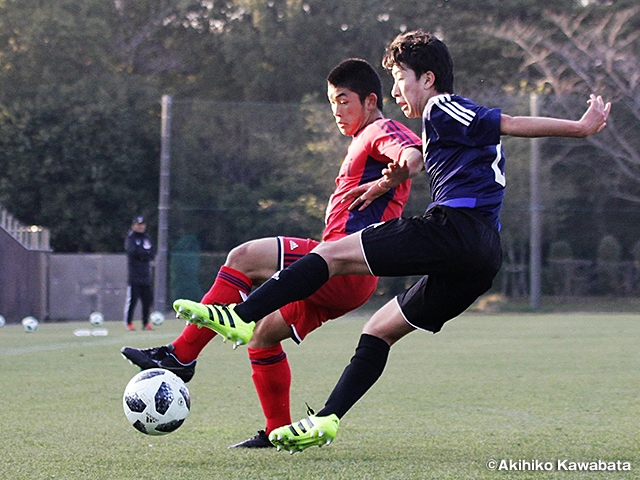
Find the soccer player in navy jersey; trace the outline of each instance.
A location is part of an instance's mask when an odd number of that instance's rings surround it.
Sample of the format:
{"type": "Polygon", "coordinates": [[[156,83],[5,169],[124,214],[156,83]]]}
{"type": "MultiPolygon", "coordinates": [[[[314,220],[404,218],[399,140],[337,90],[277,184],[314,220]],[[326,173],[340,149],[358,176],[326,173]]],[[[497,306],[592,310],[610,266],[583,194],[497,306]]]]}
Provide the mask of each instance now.
{"type": "MultiPolygon", "coordinates": [[[[421,139],[404,125],[383,116],[382,84],[378,74],[368,62],[360,59],[347,59],[334,68],[327,77],[327,94],[338,128],[343,135],[353,138],[336,180],[336,186],[327,206],[323,242],[335,241],[370,225],[400,216],[409,196],[411,180],[406,179],[392,189],[380,187],[377,182],[382,179],[382,171],[389,162],[402,161],[421,164],[421,139]],[[351,205],[359,208],[350,210],[351,205]]],[[[289,337],[298,344],[311,332],[329,320],[337,318],[363,305],[376,290],[377,277],[341,276],[333,279],[308,298],[283,306],[269,315],[261,322],[248,346],[253,381],[266,419],[265,430],[233,447],[250,448],[272,447],[267,435],[274,429],[291,422],[290,405],[291,370],[281,342],[289,337]]],[[[259,285],[321,243],[315,240],[291,237],[254,239],[233,249],[218,273],[214,283],[201,301],[205,303],[237,303],[247,296],[254,285],[259,285]]],[[[158,367],[171,370],[187,382],[194,376],[196,360],[201,351],[215,335],[214,331],[189,325],[170,345],[146,349],[124,347],[121,354],[143,369],[158,367]]]]}
{"type": "MultiPolygon", "coordinates": [[[[335,438],[340,420],[379,378],[385,367],[390,347],[403,337],[417,329],[438,333],[445,322],[459,315],[490,287],[502,261],[499,217],[506,182],[504,172],[505,159],[501,144],[501,135],[525,137],[560,136],[581,138],[597,133],[605,127],[610,108],[600,97],[590,96],[586,113],[577,121],[538,117],[512,117],[453,94],[453,61],[445,44],[431,34],[418,30],[399,35],[388,47],[382,63],[395,79],[391,93],[407,118],[423,117],[423,164],[430,178],[433,200],[422,217],[396,219],[372,226],[335,242],[322,244],[260,287],[242,304],[235,306],[205,306],[179,300],[174,303],[175,310],[194,323],[214,329],[239,344],[246,343],[265,315],[280,305],[309,295],[331,278],[345,274],[389,276],[424,275],[419,281],[377,311],[365,325],[354,355],[322,409],[297,423],[276,429],[269,434],[271,442],[292,452],[331,442],[335,438]]],[[[389,189],[418,173],[423,165],[391,162],[378,185],[389,189]]]]}

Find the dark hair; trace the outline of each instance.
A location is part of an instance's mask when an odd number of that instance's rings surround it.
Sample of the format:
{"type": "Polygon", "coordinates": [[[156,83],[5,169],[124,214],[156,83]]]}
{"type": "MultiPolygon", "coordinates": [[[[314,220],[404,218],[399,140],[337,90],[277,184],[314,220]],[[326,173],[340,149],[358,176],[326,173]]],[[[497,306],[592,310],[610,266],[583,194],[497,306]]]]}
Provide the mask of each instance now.
{"type": "Polygon", "coordinates": [[[343,61],[338,65],[332,69],[327,78],[327,82],[334,87],[346,88],[358,94],[362,103],[370,93],[374,93],[377,97],[377,108],[382,111],[383,107],[382,90],[382,84],[379,75],[371,65],[364,60],[356,58],[351,58],[343,61]]]}
{"type": "Polygon", "coordinates": [[[430,70],[435,76],[435,88],[438,93],[453,93],[454,74],[453,69],[453,61],[447,46],[443,42],[433,35],[420,30],[417,30],[398,35],[388,46],[383,57],[382,65],[389,73],[395,65],[413,70],[417,78],[430,70]]]}

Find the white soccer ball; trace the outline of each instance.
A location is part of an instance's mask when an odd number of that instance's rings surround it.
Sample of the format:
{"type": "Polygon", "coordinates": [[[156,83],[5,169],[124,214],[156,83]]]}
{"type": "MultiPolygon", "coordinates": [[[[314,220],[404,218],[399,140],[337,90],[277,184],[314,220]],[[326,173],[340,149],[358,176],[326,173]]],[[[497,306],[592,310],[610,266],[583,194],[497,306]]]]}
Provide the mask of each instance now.
{"type": "Polygon", "coordinates": [[[164,369],[155,368],[141,371],[131,379],[125,389],[123,397],[123,406],[125,414],[130,423],[140,432],[150,435],[164,435],[172,432],[179,428],[187,417],[190,410],[190,394],[186,385],[176,374],[164,369]]]}
{"type": "Polygon", "coordinates": [[[32,316],[28,316],[22,319],[22,324],[25,331],[29,333],[34,332],[37,330],[39,324],[36,318],[32,316]]]}
{"type": "Polygon", "coordinates": [[[4,316],[0,315],[0,328],[5,326],[6,324],[6,320],[4,316]]]}
{"type": "Polygon", "coordinates": [[[89,322],[94,326],[99,326],[103,324],[104,322],[104,316],[101,312],[97,311],[95,311],[90,314],[89,318],[89,322]]]}
{"type": "Polygon", "coordinates": [[[153,325],[158,326],[162,325],[165,319],[165,315],[161,312],[159,311],[155,311],[150,314],[150,320],[153,325]]]}

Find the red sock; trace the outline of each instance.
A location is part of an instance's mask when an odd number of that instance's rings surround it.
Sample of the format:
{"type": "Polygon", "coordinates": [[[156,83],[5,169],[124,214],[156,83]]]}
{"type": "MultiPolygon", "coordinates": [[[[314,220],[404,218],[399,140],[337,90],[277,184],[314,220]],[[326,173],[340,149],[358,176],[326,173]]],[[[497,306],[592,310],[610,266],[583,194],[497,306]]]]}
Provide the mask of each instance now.
{"type": "Polygon", "coordinates": [[[265,430],[267,434],[277,428],[291,423],[290,402],[291,372],[287,357],[280,344],[274,347],[262,349],[247,348],[252,369],[252,377],[266,421],[266,426],[265,430]]]}
{"type": "MultiPolygon", "coordinates": [[[[222,266],[217,275],[216,279],[210,289],[202,298],[201,303],[207,304],[220,303],[226,304],[231,303],[238,303],[244,300],[242,294],[248,295],[252,287],[252,281],[245,275],[241,272],[226,266],[222,266]]],[[[199,328],[195,325],[188,325],[177,339],[172,342],[174,349],[173,353],[180,362],[185,363],[189,363],[197,358],[202,350],[217,333],[207,328],[199,328]]]]}

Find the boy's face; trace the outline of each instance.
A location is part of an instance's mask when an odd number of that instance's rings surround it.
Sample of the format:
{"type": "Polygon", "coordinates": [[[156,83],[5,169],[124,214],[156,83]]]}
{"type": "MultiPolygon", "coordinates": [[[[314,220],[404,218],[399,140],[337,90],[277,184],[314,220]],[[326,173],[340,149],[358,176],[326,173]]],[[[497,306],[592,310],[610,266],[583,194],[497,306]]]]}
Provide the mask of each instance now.
{"type": "Polygon", "coordinates": [[[131,229],[132,227],[132,230],[138,233],[145,233],[146,229],[146,224],[144,223],[133,223],[131,229]]]}
{"type": "Polygon", "coordinates": [[[396,64],[392,68],[391,72],[394,82],[391,92],[397,103],[407,118],[420,118],[428,100],[433,94],[429,80],[429,72],[416,79],[416,73],[411,69],[405,68],[401,65],[396,64]]]}
{"type": "Polygon", "coordinates": [[[372,94],[367,97],[364,102],[361,102],[358,94],[344,87],[338,87],[328,84],[328,89],[327,93],[335,120],[339,130],[343,135],[350,136],[354,135],[371,121],[372,113],[376,108],[376,96],[372,94]],[[374,98],[372,109],[371,102],[372,96],[374,98]]]}

